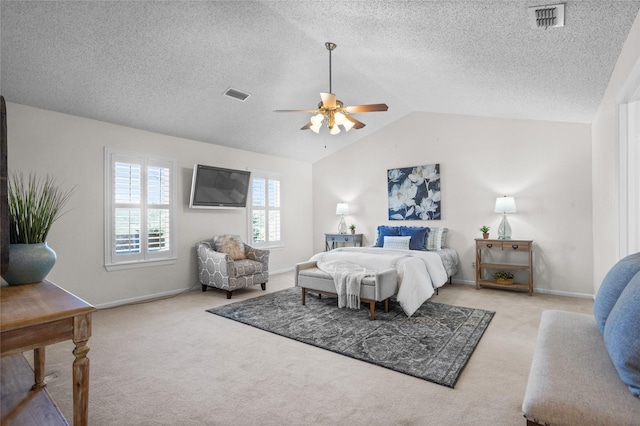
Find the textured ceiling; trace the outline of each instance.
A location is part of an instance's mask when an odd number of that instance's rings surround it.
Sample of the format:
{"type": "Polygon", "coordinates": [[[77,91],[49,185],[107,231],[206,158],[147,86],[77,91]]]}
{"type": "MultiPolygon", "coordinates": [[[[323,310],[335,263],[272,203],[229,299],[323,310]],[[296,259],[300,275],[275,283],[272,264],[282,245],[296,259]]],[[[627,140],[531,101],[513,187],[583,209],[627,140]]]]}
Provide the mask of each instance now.
{"type": "Polygon", "coordinates": [[[553,3],[540,1],[315,1],[130,1],[1,1],[1,92],[8,101],[190,139],[311,162],[320,159],[416,110],[500,117],[591,123],[626,37],[640,7],[640,1],[565,1],[566,24],[563,28],[531,29],[526,7],[553,3]],[[298,129],[309,121],[310,114],[272,112],[276,109],[314,109],[319,101],[319,92],[329,91],[328,52],[323,44],[329,40],[339,45],[332,55],[332,91],[347,105],[387,102],[390,111],[353,115],[368,126],[332,137],[324,127],[319,135],[298,129]],[[252,94],[245,103],[221,95],[229,86],[252,94]]]}

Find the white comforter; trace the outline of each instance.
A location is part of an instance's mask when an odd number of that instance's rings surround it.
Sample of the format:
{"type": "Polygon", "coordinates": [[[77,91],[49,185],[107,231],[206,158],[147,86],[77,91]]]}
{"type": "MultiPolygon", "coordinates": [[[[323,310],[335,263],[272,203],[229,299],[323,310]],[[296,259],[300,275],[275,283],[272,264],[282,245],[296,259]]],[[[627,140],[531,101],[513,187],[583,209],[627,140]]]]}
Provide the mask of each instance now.
{"type": "Polygon", "coordinates": [[[398,275],[398,287],[396,298],[405,313],[409,317],[428,299],[434,294],[435,290],[447,282],[447,273],[440,257],[437,253],[426,251],[404,250],[397,250],[369,247],[344,247],[314,255],[310,260],[334,261],[351,262],[361,266],[369,271],[373,271],[391,268],[396,268],[398,275]]]}

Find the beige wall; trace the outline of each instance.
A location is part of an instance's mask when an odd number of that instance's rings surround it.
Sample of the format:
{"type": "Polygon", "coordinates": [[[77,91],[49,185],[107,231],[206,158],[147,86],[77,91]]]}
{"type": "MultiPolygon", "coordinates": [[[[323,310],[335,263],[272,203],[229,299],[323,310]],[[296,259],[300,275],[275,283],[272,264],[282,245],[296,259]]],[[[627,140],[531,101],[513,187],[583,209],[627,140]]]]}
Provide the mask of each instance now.
{"type": "Polygon", "coordinates": [[[313,164],[314,250],[323,250],[324,232],[336,232],[339,219],[334,213],[337,201],[349,201],[351,213],[346,219],[348,223],[354,223],[365,236],[365,245],[373,245],[377,224],[402,224],[416,226],[444,226],[450,228],[447,245],[457,250],[461,259],[461,271],[453,281],[473,283],[474,239],[482,236],[478,230],[481,225],[490,225],[492,236],[496,238],[501,216],[493,212],[496,197],[506,195],[516,197],[518,212],[509,216],[514,238],[534,239],[534,286],[537,291],[583,296],[592,295],[591,138],[589,125],[415,112],[332,156],[313,164]],[[442,202],[442,221],[387,221],[386,171],[391,168],[421,165],[439,163],[441,168],[442,202]]]}
{"type": "Polygon", "coordinates": [[[640,59],[640,13],[636,19],[621,53],[602,101],[592,125],[593,163],[592,189],[594,198],[593,208],[594,258],[593,271],[595,293],[599,288],[602,280],[609,269],[622,256],[619,252],[619,189],[618,184],[619,174],[618,155],[619,151],[618,138],[618,106],[617,99],[634,66],[640,59]]]}
{"type": "Polygon", "coordinates": [[[311,164],[167,136],[25,106],[9,103],[7,109],[9,169],[27,172],[49,173],[70,186],[77,185],[77,190],[70,203],[71,210],[54,224],[47,241],[57,254],[58,260],[48,278],[91,303],[102,306],[175,292],[189,287],[198,281],[194,243],[220,233],[238,233],[246,240],[247,222],[245,210],[211,210],[189,209],[188,205],[193,163],[201,163],[240,169],[258,169],[283,173],[282,187],[285,248],[272,250],[270,268],[272,272],[291,269],[296,262],[308,259],[313,254],[310,238],[311,216],[300,212],[309,210],[311,205],[311,164]],[[174,265],[108,272],[104,268],[104,146],[114,148],[176,158],[178,166],[178,207],[177,211],[178,245],[178,262],[174,265]]]}

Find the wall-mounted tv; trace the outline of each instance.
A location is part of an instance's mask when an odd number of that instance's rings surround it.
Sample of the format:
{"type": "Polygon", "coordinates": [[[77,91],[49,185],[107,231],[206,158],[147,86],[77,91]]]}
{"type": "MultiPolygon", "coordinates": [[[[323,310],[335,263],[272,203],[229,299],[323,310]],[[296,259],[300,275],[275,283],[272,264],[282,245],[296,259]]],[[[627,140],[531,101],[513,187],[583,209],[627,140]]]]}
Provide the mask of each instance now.
{"type": "Polygon", "coordinates": [[[193,172],[190,201],[189,208],[239,208],[246,207],[248,192],[251,180],[249,171],[238,170],[195,164],[193,172]]]}

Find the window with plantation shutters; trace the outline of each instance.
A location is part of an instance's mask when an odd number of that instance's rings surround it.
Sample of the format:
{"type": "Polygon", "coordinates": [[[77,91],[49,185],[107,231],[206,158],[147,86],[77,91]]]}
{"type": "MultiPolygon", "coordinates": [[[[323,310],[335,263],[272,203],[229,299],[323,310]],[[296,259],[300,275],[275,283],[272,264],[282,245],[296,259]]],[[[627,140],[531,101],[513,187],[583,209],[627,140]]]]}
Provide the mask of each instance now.
{"type": "Polygon", "coordinates": [[[175,263],[176,257],[174,220],[175,216],[175,163],[173,159],[159,158],[138,154],[106,149],[105,154],[105,190],[106,196],[105,265],[107,270],[175,263]]]}
{"type": "Polygon", "coordinates": [[[283,244],[281,232],[282,227],[281,202],[281,180],[279,176],[263,172],[256,172],[252,171],[252,180],[250,210],[249,218],[250,222],[249,234],[251,237],[251,245],[255,247],[269,247],[280,246],[283,244]]]}

